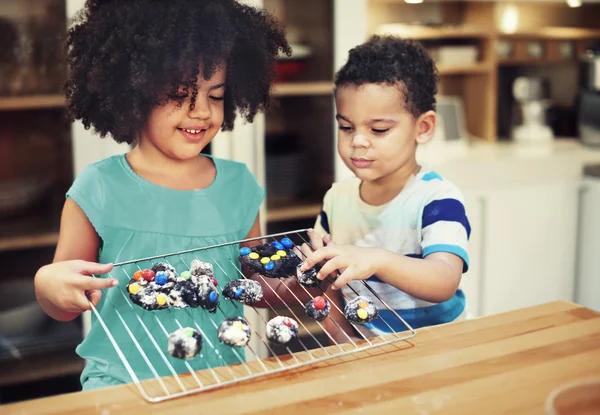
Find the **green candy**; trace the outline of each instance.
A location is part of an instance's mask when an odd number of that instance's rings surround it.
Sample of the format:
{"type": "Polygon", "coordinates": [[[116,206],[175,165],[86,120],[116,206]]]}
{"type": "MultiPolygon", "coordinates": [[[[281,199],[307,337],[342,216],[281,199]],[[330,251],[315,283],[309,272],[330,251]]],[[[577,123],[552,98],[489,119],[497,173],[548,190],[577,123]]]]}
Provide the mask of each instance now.
{"type": "Polygon", "coordinates": [[[185,271],[181,273],[181,278],[186,279],[184,280],[189,280],[187,279],[191,278],[191,273],[189,271],[185,271]]]}
{"type": "Polygon", "coordinates": [[[185,330],[185,332],[184,332],[186,337],[193,337],[194,335],[194,331],[190,329],[189,330],[185,330]]]}

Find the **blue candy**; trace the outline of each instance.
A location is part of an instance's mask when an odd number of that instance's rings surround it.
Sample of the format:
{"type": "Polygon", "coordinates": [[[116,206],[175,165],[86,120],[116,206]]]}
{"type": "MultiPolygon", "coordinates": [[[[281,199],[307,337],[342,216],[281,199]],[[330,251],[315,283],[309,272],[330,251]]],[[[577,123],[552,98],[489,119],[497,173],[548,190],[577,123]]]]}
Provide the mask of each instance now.
{"type": "Polygon", "coordinates": [[[275,266],[275,265],[272,261],[265,264],[264,265],[264,269],[268,271],[273,270],[275,266]]]}
{"type": "Polygon", "coordinates": [[[234,298],[236,298],[236,299],[240,297],[243,292],[243,289],[240,287],[238,287],[235,292],[234,294],[234,298]]]}
{"type": "Polygon", "coordinates": [[[252,252],[250,248],[246,247],[242,247],[240,250],[240,254],[244,256],[245,256],[251,253],[252,252]]]}
{"type": "Polygon", "coordinates": [[[278,250],[284,250],[284,246],[279,242],[278,241],[274,241],[273,243],[272,241],[272,245],[278,250]]]}
{"type": "Polygon", "coordinates": [[[213,292],[210,292],[209,297],[210,302],[215,303],[217,300],[217,293],[215,291],[211,291],[213,292]]]}
{"type": "Polygon", "coordinates": [[[286,248],[291,249],[294,245],[292,241],[288,238],[283,238],[281,241],[281,242],[285,247],[286,248]]]}
{"type": "Polygon", "coordinates": [[[163,285],[167,283],[168,278],[166,273],[162,271],[159,271],[155,276],[155,283],[162,286],[163,285]]]}

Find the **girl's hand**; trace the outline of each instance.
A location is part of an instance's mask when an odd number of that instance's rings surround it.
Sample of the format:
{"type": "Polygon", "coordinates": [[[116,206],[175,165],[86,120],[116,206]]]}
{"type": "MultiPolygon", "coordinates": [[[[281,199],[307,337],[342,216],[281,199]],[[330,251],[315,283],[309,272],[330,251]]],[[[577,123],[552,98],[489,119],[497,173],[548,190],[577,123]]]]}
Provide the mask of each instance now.
{"type": "Polygon", "coordinates": [[[113,264],[102,264],[80,260],[72,260],[70,261],[58,262],[41,267],[35,277],[36,298],[45,311],[54,318],[61,320],[67,320],[75,317],[83,312],[91,309],[89,301],[96,307],[102,296],[101,290],[119,285],[116,279],[90,277],[94,274],[104,274],[112,270],[113,264]]]}
{"type": "Polygon", "coordinates": [[[317,250],[309,255],[302,265],[301,270],[306,270],[323,261],[327,261],[316,276],[321,280],[325,279],[330,274],[338,275],[336,271],[341,273],[331,285],[332,289],[336,290],[353,280],[363,280],[368,278],[377,273],[378,265],[382,260],[382,251],[375,248],[358,247],[351,245],[334,245],[332,244],[317,250]]]}

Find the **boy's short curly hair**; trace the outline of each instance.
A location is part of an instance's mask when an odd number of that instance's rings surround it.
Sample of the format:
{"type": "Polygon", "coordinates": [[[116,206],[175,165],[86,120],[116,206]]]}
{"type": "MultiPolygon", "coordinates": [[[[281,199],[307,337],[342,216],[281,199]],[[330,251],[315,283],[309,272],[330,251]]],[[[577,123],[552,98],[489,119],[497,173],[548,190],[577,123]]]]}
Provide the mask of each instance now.
{"type": "MultiPolygon", "coordinates": [[[[274,77],[275,59],[279,53],[291,54],[282,26],[265,11],[241,4],[233,0],[87,0],[85,8],[80,12],[68,33],[67,42],[67,54],[69,73],[65,88],[70,117],[81,120],[86,128],[94,127],[101,137],[111,134],[117,142],[132,143],[146,122],[151,110],[173,98],[170,93],[177,90],[191,93],[193,103],[197,94],[196,80],[201,65],[204,78],[209,79],[222,61],[227,63],[223,130],[232,130],[237,110],[250,123],[258,112],[267,109],[271,82],[274,77]]],[[[182,104],[186,96],[176,99],[182,104]]]]}
{"type": "Polygon", "coordinates": [[[410,39],[403,39],[391,36],[373,36],[366,42],[350,50],[347,62],[336,74],[335,82],[336,88],[342,86],[350,84],[359,86],[367,83],[395,85],[400,83],[406,104],[406,109],[415,117],[429,110],[435,110],[437,87],[439,78],[437,70],[433,61],[424,48],[418,43],[410,39]]]}

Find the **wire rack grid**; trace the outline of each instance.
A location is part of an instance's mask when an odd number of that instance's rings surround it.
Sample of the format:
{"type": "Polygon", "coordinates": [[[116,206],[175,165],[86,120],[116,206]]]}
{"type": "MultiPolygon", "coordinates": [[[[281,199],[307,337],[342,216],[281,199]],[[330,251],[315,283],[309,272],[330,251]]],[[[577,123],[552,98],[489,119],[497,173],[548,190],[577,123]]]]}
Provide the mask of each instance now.
{"type": "MultiPolygon", "coordinates": [[[[283,315],[294,319],[306,335],[318,346],[310,348],[300,336],[293,340],[302,352],[291,352],[290,343],[284,346],[287,356],[275,352],[273,346],[260,328],[251,326],[251,331],[268,352],[268,357],[260,358],[261,353],[249,344],[242,348],[224,346],[232,352],[226,357],[222,345],[217,348],[216,331],[223,320],[245,314],[243,309],[256,313],[257,320],[264,328],[268,321],[258,307],[244,305],[239,301],[223,299],[222,288],[232,280],[248,278],[244,273],[236,255],[227,255],[227,263],[217,259],[213,252],[229,247],[238,247],[242,244],[258,241],[265,243],[276,241],[280,238],[290,238],[294,243],[294,252],[300,257],[306,257],[300,247],[310,246],[306,236],[307,228],[208,246],[173,253],[117,263],[108,275],[119,280],[120,300],[103,306],[116,314],[120,330],[126,332],[129,341],[117,340],[113,334],[116,326],[110,327],[95,306],[90,302],[91,309],[142,397],[149,402],[155,403],[250,380],[412,338],[416,334],[413,328],[377,294],[367,281],[359,281],[376,302],[378,310],[388,310],[406,329],[401,331],[392,329],[392,324],[379,314],[378,318],[389,330],[389,334],[376,331],[369,337],[358,324],[348,321],[355,328],[357,341],[343,330],[337,321],[330,316],[326,317],[331,323],[328,330],[324,321],[316,321],[312,324],[305,323],[295,310],[305,308],[297,289],[314,298],[315,289],[309,289],[298,283],[295,291],[280,280],[257,275],[264,288],[280,300],[283,306],[275,307],[266,301],[267,308],[276,316],[283,315]],[[214,314],[201,308],[186,308],[177,313],[170,308],[148,312],[132,302],[124,288],[132,277],[131,269],[143,270],[143,264],[154,261],[166,263],[173,266],[178,274],[190,269],[190,258],[212,263],[220,299],[214,314]],[[167,351],[168,338],[171,332],[167,327],[176,329],[190,326],[201,332],[203,343],[202,352],[190,360],[175,359],[167,351]],[[131,353],[137,352],[144,366],[150,375],[141,376],[131,363],[131,353]],[[314,332],[317,325],[331,344],[323,344],[314,332]],[[286,303],[280,295],[282,289],[294,299],[294,304],[286,303]],[[194,361],[202,360],[205,364],[202,371],[193,366],[194,361]],[[167,376],[157,370],[158,363],[167,368],[167,376]],[[347,341],[339,341],[340,336],[334,336],[333,328],[347,341]],[[266,280],[275,281],[283,287],[274,286],[266,280]],[[245,359],[249,352],[254,359],[245,359]],[[233,276],[226,269],[234,270],[233,276]]],[[[317,293],[329,301],[331,307],[343,315],[343,311],[322,288],[318,288],[317,293]]],[[[355,295],[359,295],[356,289],[348,285],[355,295]]],[[[344,296],[346,303],[350,299],[344,296]]]]}

